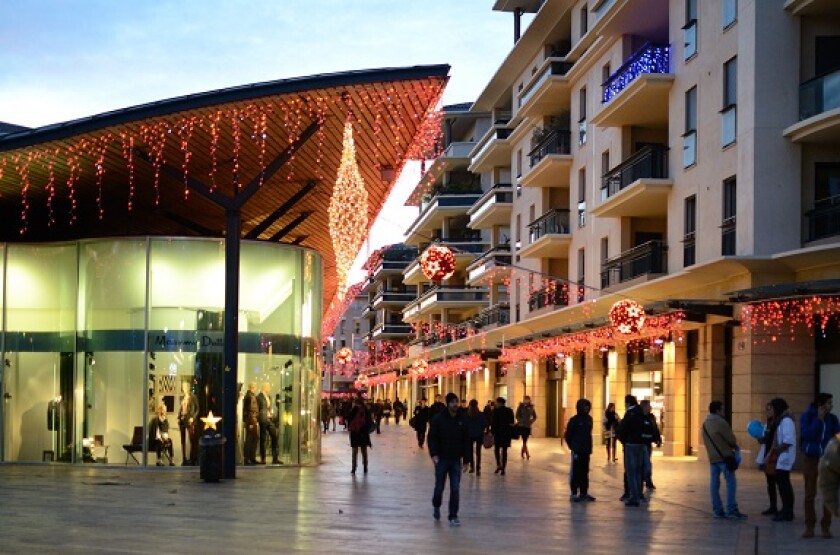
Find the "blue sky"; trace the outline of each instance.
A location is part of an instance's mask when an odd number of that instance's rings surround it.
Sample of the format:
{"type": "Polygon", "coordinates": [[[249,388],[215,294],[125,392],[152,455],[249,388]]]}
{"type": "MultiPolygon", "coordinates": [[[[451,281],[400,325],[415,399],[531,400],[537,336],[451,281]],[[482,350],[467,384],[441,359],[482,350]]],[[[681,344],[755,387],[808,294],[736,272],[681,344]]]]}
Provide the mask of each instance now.
{"type": "MultiPolygon", "coordinates": [[[[185,94],[276,79],[358,69],[446,63],[451,64],[451,78],[443,99],[446,104],[472,101],[478,96],[512,47],[513,21],[512,14],[492,11],[493,0],[0,0],[0,121],[35,127],[185,94]]],[[[368,251],[387,243],[397,242],[407,224],[414,220],[418,212],[401,206],[420,176],[417,166],[408,166],[372,230],[370,244],[362,247],[357,268],[368,251]]]]}
{"type": "Polygon", "coordinates": [[[34,127],[179,95],[254,82],[328,72],[379,67],[445,63],[452,65],[451,81],[443,101],[453,103],[475,99],[512,46],[512,15],[492,10],[492,0],[83,0],[3,0],[0,4],[0,120],[34,127]]]}

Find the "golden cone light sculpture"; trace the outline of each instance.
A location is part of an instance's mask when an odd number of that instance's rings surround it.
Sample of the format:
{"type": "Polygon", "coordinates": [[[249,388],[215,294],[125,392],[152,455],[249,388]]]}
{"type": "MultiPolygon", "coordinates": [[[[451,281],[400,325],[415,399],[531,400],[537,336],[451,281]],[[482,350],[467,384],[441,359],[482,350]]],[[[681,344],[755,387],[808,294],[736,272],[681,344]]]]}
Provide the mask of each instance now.
{"type": "Polygon", "coordinates": [[[368,224],[368,195],[357,164],[352,123],[348,115],[344,130],[342,156],[335,185],[329,207],[329,229],[335,255],[338,281],[337,295],[339,299],[343,299],[345,293],[347,276],[365,236],[368,224]]]}

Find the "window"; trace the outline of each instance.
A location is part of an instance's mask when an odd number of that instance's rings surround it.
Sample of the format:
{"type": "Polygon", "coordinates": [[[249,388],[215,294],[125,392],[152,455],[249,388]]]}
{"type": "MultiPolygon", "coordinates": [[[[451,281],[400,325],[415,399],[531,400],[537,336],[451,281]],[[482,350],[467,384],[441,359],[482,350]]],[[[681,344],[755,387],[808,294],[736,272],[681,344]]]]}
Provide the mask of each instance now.
{"type": "Polygon", "coordinates": [[[518,151],[517,149],[516,160],[516,166],[517,178],[521,178],[522,176],[522,151],[520,148],[518,151]]]}
{"type": "Polygon", "coordinates": [[[609,79],[611,75],[611,65],[612,64],[608,63],[602,67],[602,84],[606,83],[609,79]]]}
{"type": "Polygon", "coordinates": [[[815,176],[814,203],[816,207],[823,207],[840,205],[840,164],[834,163],[817,163],[815,166],[815,176]]]}
{"type": "Polygon", "coordinates": [[[586,219],[586,172],[585,168],[581,168],[579,171],[578,200],[578,227],[584,227],[586,219]]]}
{"type": "Polygon", "coordinates": [[[577,281],[578,285],[578,302],[582,302],[585,297],[585,248],[578,249],[577,263],[578,267],[577,272],[578,277],[577,281]]]}
{"type": "Polygon", "coordinates": [[[696,223],[696,196],[691,196],[685,199],[685,209],[683,251],[684,258],[683,261],[684,268],[695,264],[695,245],[696,223]]]}
{"type": "Polygon", "coordinates": [[[580,12],[580,36],[583,37],[587,33],[588,29],[588,10],[585,5],[580,12]]]}
{"type": "Polygon", "coordinates": [[[722,242],[721,255],[726,256],[735,255],[736,249],[735,239],[736,225],[736,177],[731,177],[723,182],[723,207],[721,231],[722,231],[722,242]]]}
{"type": "Polygon", "coordinates": [[[579,112],[580,116],[579,123],[579,145],[585,144],[587,139],[587,112],[586,91],[586,87],[582,87],[579,92],[579,112]]]}
{"type": "Polygon", "coordinates": [[[698,46],[697,41],[698,37],[697,4],[697,0],[686,0],[686,21],[683,27],[684,35],[684,60],[688,60],[695,56],[698,50],[698,46]]]}
{"type": "Polygon", "coordinates": [[[607,261],[609,258],[609,237],[603,237],[600,242],[601,252],[601,259],[602,263],[607,261]]]}
{"type": "Polygon", "coordinates": [[[685,92],[685,130],[683,136],[683,164],[684,168],[690,167],[696,163],[696,152],[697,104],[697,87],[695,86],[685,92]]]}
{"type": "Polygon", "coordinates": [[[522,233],[521,218],[521,214],[517,214],[516,218],[515,241],[515,250],[518,251],[521,247],[521,237],[522,233]]]}
{"type": "Polygon", "coordinates": [[[736,118],[737,84],[737,57],[734,57],[723,64],[723,107],[721,113],[721,142],[724,147],[736,142],[736,118]]]}
{"type": "Polygon", "coordinates": [[[722,25],[723,29],[726,29],[733,25],[737,20],[737,0],[722,0],[722,25]]]}

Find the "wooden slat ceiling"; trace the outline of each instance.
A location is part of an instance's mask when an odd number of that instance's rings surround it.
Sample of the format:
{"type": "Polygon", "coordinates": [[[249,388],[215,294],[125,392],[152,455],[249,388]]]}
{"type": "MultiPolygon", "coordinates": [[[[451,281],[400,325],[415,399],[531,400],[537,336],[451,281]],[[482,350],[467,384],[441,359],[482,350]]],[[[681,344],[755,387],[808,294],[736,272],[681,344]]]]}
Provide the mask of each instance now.
{"type": "Polygon", "coordinates": [[[383,180],[382,168],[393,168],[398,176],[411,145],[421,136],[421,126],[438,100],[447,80],[448,66],[417,67],[353,72],[265,83],[179,98],[52,126],[0,136],[0,241],[49,241],[96,237],[157,235],[222,237],[225,223],[223,210],[194,191],[185,196],[183,139],[186,134],[183,124],[193,118],[202,124],[194,127],[188,142],[188,176],[211,187],[213,140],[209,122],[220,116],[215,151],[215,189],[232,198],[237,192],[233,172],[237,157],[240,188],[256,177],[310,125],[322,124],[285,165],[263,185],[242,209],[243,237],[311,182],[316,182],[292,207],[257,236],[265,241],[284,229],[288,231],[278,241],[312,248],[324,256],[324,307],[335,294],[337,283],[333,249],[328,230],[328,208],[341,156],[343,128],[349,107],[352,112],[358,164],[369,196],[368,217],[372,224],[394,184],[383,180]],[[153,168],[147,158],[154,158],[155,148],[144,140],[143,129],[156,126],[166,130],[162,158],[166,168],[160,172],[157,205],[153,168]],[[239,155],[235,156],[234,115],[267,113],[263,160],[259,117],[240,119],[239,155]],[[90,144],[110,136],[103,158],[101,184],[95,167],[101,153],[90,144]],[[75,187],[68,186],[71,169],[67,154],[78,152],[75,187]],[[131,165],[126,161],[128,138],[135,140],[131,165]],[[129,184],[133,170],[133,196],[129,184]]]}

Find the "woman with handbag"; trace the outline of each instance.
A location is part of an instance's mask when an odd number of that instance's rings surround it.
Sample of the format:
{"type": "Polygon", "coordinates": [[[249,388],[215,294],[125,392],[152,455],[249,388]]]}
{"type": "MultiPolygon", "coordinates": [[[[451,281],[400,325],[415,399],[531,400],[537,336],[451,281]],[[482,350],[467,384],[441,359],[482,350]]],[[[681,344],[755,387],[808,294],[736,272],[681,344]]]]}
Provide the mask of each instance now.
{"type": "Polygon", "coordinates": [[[472,460],[464,462],[469,462],[469,473],[474,473],[480,477],[481,457],[481,453],[483,446],[484,433],[487,429],[488,425],[483,413],[479,410],[477,400],[473,399],[469,403],[467,410],[467,419],[470,444],[470,450],[472,453],[472,460]]]}
{"type": "Polygon", "coordinates": [[[770,506],[765,510],[761,512],[762,515],[769,516],[775,516],[778,512],[776,484],[775,474],[770,474],[765,471],[765,461],[768,451],[767,447],[772,441],[772,436],[768,433],[773,421],[773,407],[769,402],[765,408],[765,412],[766,422],[764,428],[764,433],[762,437],[758,439],[760,446],[756,461],[762,471],[765,475],[767,490],[770,506]]]}
{"type": "Polygon", "coordinates": [[[774,516],[773,521],[793,521],[794,494],[790,479],[790,472],[796,459],[796,428],[793,417],[785,400],[781,398],[776,398],[770,401],[773,411],[773,422],[771,426],[769,443],[771,447],[765,460],[765,473],[775,474],[775,480],[782,503],[782,509],[774,516]]]}

